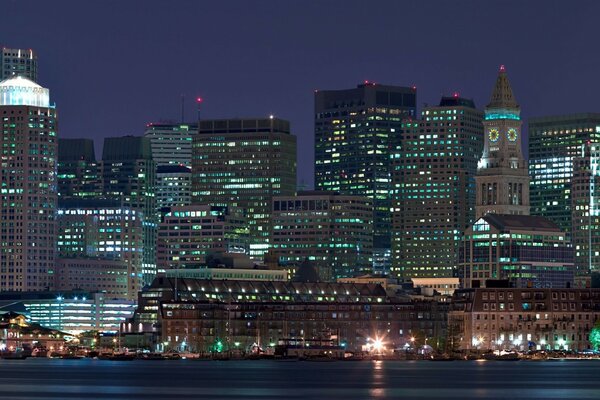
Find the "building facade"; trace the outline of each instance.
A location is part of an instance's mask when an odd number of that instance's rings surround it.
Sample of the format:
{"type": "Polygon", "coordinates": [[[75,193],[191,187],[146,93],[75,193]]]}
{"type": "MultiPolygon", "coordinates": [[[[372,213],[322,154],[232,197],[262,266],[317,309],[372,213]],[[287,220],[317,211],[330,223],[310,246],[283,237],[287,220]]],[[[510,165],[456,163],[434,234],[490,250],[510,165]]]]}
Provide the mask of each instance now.
{"type": "Polygon", "coordinates": [[[102,178],[104,195],[109,198],[119,199],[122,205],[142,213],[144,238],[143,247],[143,254],[142,277],[144,283],[150,283],[156,273],[156,239],[159,217],[157,213],[155,191],[156,165],[152,157],[150,138],[145,137],[125,136],[121,137],[107,138],[104,141],[102,161],[102,178]]]}
{"type": "Polygon", "coordinates": [[[571,220],[572,224],[571,235],[574,251],[575,270],[577,275],[584,276],[600,272],[600,143],[594,142],[581,145],[580,154],[573,159],[573,176],[570,183],[571,211],[571,220]]]}
{"type": "Polygon", "coordinates": [[[58,190],[58,195],[62,198],[67,198],[80,197],[84,198],[101,196],[102,192],[102,185],[99,167],[95,157],[94,144],[92,139],[58,139],[58,166],[57,170],[58,190]]]}
{"type": "Polygon", "coordinates": [[[374,241],[375,257],[390,254],[391,244],[391,202],[390,187],[391,181],[390,158],[390,149],[401,127],[402,119],[416,116],[416,88],[389,86],[366,82],[354,89],[340,90],[319,90],[315,92],[315,189],[338,192],[345,195],[367,196],[372,199],[374,210],[374,241]]]}
{"type": "Polygon", "coordinates": [[[57,189],[56,174],[57,152],[57,119],[56,108],[50,104],[49,90],[23,77],[18,76],[0,81],[0,150],[2,157],[0,168],[0,245],[2,249],[2,256],[0,260],[0,291],[33,291],[50,290],[52,283],[51,273],[55,258],[57,189]]]}
{"type": "Polygon", "coordinates": [[[159,226],[157,248],[158,271],[163,272],[170,269],[197,268],[206,266],[207,256],[216,252],[248,254],[249,248],[249,232],[246,220],[241,210],[233,208],[203,205],[193,205],[184,207],[175,207],[166,212],[159,226]]]}
{"type": "Polygon", "coordinates": [[[448,331],[451,338],[459,349],[484,351],[491,350],[585,350],[593,347],[589,340],[589,333],[600,318],[600,289],[517,289],[501,288],[487,289],[465,289],[456,291],[450,306],[448,331]]]}
{"type": "Polygon", "coordinates": [[[54,289],[58,291],[65,291],[82,290],[90,292],[101,292],[106,294],[110,298],[115,298],[124,299],[133,297],[129,292],[128,265],[126,261],[119,259],[83,257],[79,258],[57,258],[54,270],[54,289]]]}
{"type": "Polygon", "coordinates": [[[183,166],[191,168],[192,148],[192,136],[198,131],[198,123],[189,124],[178,123],[151,123],[146,126],[145,137],[150,138],[151,144],[152,156],[157,166],[183,166]]]}
{"type": "Polygon", "coordinates": [[[174,207],[179,207],[191,205],[191,191],[192,193],[191,170],[189,167],[178,165],[167,165],[165,166],[157,166],[156,173],[156,185],[155,189],[156,199],[156,206],[160,216],[163,210],[174,207]]]}
{"type": "MultiPolygon", "coordinates": [[[[79,259],[89,257],[119,261],[125,263],[127,268],[127,298],[136,299],[137,293],[143,285],[142,269],[144,248],[143,214],[136,209],[121,206],[119,200],[95,199],[84,200],[77,199],[75,200],[62,200],[57,214],[58,226],[58,238],[57,245],[59,257],[79,259]]],[[[86,280],[93,281],[97,278],[94,268],[89,268],[90,275],[86,280]]],[[[100,285],[94,290],[103,290],[100,285]]]]}
{"type": "Polygon", "coordinates": [[[407,280],[414,277],[450,277],[454,275],[463,231],[475,221],[475,175],[477,171],[477,160],[483,151],[483,113],[475,108],[473,101],[456,96],[442,97],[439,106],[423,108],[420,120],[410,119],[403,120],[392,154],[392,185],[393,189],[392,218],[392,271],[394,275],[407,280]]]}
{"type": "Polygon", "coordinates": [[[289,122],[276,118],[256,119],[200,120],[199,133],[193,137],[192,178],[192,204],[234,207],[244,209],[247,218],[250,234],[250,255],[260,260],[269,247],[271,202],[274,196],[294,195],[296,186],[296,137],[291,134],[289,122]]]}
{"type": "Polygon", "coordinates": [[[38,80],[38,74],[37,55],[30,49],[18,49],[2,48],[0,55],[0,81],[17,76],[21,76],[35,82],[38,80]]]}
{"type": "Polygon", "coordinates": [[[343,277],[348,277],[371,272],[372,268],[373,212],[372,199],[365,197],[335,194],[331,192],[316,192],[299,192],[297,196],[279,196],[273,198],[271,249],[272,254],[276,256],[280,265],[299,264],[306,259],[310,260],[316,268],[322,281],[328,281],[343,277]]]}
{"type": "Polygon", "coordinates": [[[529,171],[531,178],[531,214],[536,215],[541,215],[553,221],[565,232],[570,236],[572,227],[572,199],[571,195],[573,191],[572,182],[575,168],[574,163],[575,157],[581,157],[582,146],[588,143],[600,143],[600,113],[594,113],[577,114],[531,118],[528,125],[529,139],[529,171]]]}

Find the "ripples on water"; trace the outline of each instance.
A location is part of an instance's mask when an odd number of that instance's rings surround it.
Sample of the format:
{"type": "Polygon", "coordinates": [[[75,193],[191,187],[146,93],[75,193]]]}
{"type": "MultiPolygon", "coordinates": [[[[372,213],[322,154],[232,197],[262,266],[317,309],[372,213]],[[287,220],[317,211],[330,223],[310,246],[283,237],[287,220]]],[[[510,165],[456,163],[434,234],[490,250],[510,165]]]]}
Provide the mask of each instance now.
{"type": "Polygon", "coordinates": [[[322,399],[328,400],[389,399],[600,399],[600,360],[528,362],[483,362],[371,361],[349,362],[213,361],[129,361],[27,359],[29,360],[0,360],[0,399],[69,399],[101,400],[142,399],[322,399]]]}

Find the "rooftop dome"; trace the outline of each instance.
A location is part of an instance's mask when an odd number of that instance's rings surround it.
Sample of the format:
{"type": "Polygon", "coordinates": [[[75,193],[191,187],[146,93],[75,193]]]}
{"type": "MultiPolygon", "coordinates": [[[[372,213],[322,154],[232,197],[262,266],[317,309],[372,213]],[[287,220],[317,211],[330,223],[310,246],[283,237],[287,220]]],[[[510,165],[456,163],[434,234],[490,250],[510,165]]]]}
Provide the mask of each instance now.
{"type": "Polygon", "coordinates": [[[49,107],[49,90],[28,79],[21,76],[14,76],[0,82],[0,106],[12,106],[21,105],[41,107],[49,107]]]}

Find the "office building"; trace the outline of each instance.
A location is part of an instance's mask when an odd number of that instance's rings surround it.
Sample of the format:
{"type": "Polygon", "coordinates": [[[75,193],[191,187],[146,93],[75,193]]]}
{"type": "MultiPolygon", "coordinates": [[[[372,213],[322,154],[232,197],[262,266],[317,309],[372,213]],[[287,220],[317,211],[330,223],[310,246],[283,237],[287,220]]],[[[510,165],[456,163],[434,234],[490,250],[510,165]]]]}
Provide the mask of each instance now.
{"type": "Polygon", "coordinates": [[[54,270],[54,290],[59,291],[63,291],[82,290],[92,292],[101,292],[106,294],[110,298],[114,298],[125,299],[130,297],[128,282],[128,263],[120,259],[92,257],[81,257],[79,258],[57,258],[54,270]]]}
{"type": "Polygon", "coordinates": [[[203,205],[194,205],[183,207],[175,207],[166,212],[159,226],[157,248],[157,260],[159,273],[170,269],[197,268],[206,266],[207,256],[217,252],[247,254],[249,250],[247,222],[241,210],[233,208],[203,205]]]}
{"type": "Polygon", "coordinates": [[[165,165],[156,167],[156,185],[155,190],[157,211],[162,214],[163,210],[174,207],[180,207],[190,205],[192,188],[191,168],[181,165],[165,165]]]}
{"type": "Polygon", "coordinates": [[[553,222],[540,216],[529,216],[529,180],[527,163],[522,154],[520,128],[520,108],[516,102],[503,65],[498,75],[490,103],[486,108],[484,121],[485,137],[483,155],[479,162],[476,177],[476,222],[466,230],[463,238],[458,269],[464,288],[486,287],[494,280],[508,280],[518,287],[555,288],[573,285],[573,257],[571,244],[563,231],[553,222]]]}
{"type": "Polygon", "coordinates": [[[354,276],[372,272],[373,209],[372,200],[367,197],[342,195],[331,192],[308,191],[299,193],[295,196],[278,196],[273,198],[271,253],[277,258],[279,265],[285,267],[291,264],[299,265],[306,259],[310,260],[322,281],[334,281],[338,278],[354,276]]]}
{"type": "Polygon", "coordinates": [[[477,161],[483,151],[483,112],[476,109],[473,101],[455,95],[442,98],[438,106],[423,108],[420,120],[407,119],[402,122],[392,154],[392,183],[393,187],[392,224],[393,274],[404,279],[420,278],[453,277],[456,266],[462,234],[475,220],[475,175],[477,171],[477,161]]]}
{"type": "Polygon", "coordinates": [[[390,189],[391,183],[390,150],[397,136],[404,118],[416,116],[416,88],[383,85],[366,82],[354,89],[340,90],[319,90],[315,92],[315,189],[339,192],[344,195],[366,196],[372,199],[374,210],[373,224],[374,228],[373,246],[376,260],[390,254],[391,244],[391,198],[390,189]]]}
{"type": "Polygon", "coordinates": [[[571,207],[572,213],[571,217],[572,223],[571,238],[574,250],[575,271],[577,275],[584,276],[596,272],[600,272],[600,142],[581,144],[580,152],[573,160],[573,175],[570,186],[571,207]]]}
{"type": "Polygon", "coordinates": [[[37,60],[37,55],[30,49],[18,49],[2,48],[0,55],[0,81],[17,76],[21,76],[36,83],[38,79],[37,60]]]}
{"type": "Polygon", "coordinates": [[[170,166],[175,165],[191,167],[192,147],[192,136],[197,132],[198,124],[170,123],[151,123],[146,126],[145,137],[150,138],[151,144],[152,157],[157,166],[170,166]]]}
{"type": "Polygon", "coordinates": [[[102,188],[99,167],[95,157],[94,144],[92,139],[58,139],[58,168],[57,172],[58,190],[58,195],[62,198],[66,198],[79,197],[84,198],[101,196],[102,192],[102,188]]]}
{"type": "Polygon", "coordinates": [[[144,234],[142,275],[144,283],[150,283],[156,273],[156,236],[159,219],[156,206],[155,187],[156,165],[152,157],[150,139],[145,137],[126,136],[122,137],[105,138],[104,142],[102,161],[102,172],[103,192],[106,197],[119,199],[123,207],[134,209],[142,213],[144,234]]]}
{"type": "Polygon", "coordinates": [[[250,232],[250,256],[260,260],[269,247],[269,237],[271,229],[270,218],[273,196],[294,196],[296,187],[296,137],[291,134],[289,122],[276,118],[256,119],[200,120],[199,133],[193,137],[192,179],[192,203],[239,208],[243,209],[246,215],[250,232]]]}
{"type": "Polygon", "coordinates": [[[531,214],[547,217],[557,224],[570,238],[572,226],[572,202],[571,194],[573,190],[572,185],[574,170],[574,157],[580,157],[582,146],[589,142],[594,143],[600,143],[600,114],[588,113],[531,118],[528,125],[529,139],[529,170],[531,178],[530,192],[531,196],[531,214]]]}
{"type": "Polygon", "coordinates": [[[19,76],[0,81],[0,149],[2,160],[0,167],[0,242],[2,253],[0,260],[0,291],[29,291],[48,290],[52,284],[51,274],[55,258],[56,228],[55,219],[57,196],[56,183],[57,143],[57,123],[56,108],[50,104],[49,91],[30,80],[19,76]]]}
{"type": "MultiPolygon", "coordinates": [[[[144,244],[143,213],[137,209],[120,205],[119,199],[73,199],[61,201],[57,216],[58,226],[58,238],[57,245],[59,257],[67,259],[96,258],[106,260],[116,260],[126,264],[127,272],[127,294],[126,298],[135,299],[143,284],[142,266],[145,249],[144,244]]],[[[92,281],[99,277],[93,268],[102,268],[104,265],[91,266],[88,270],[92,276],[86,278],[92,281]]],[[[115,282],[120,281],[120,277],[115,276],[115,282]]],[[[100,285],[94,290],[103,290],[100,285]]]]}

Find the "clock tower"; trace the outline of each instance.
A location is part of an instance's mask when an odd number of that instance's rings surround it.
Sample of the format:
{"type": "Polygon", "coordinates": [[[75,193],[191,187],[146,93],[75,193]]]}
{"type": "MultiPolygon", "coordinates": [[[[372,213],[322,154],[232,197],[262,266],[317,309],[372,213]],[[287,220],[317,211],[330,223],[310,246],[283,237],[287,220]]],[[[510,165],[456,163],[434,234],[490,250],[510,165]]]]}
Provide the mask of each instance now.
{"type": "Polygon", "coordinates": [[[476,219],[490,213],[497,214],[506,214],[529,215],[529,179],[527,163],[522,154],[521,139],[521,127],[520,108],[514,97],[504,66],[501,66],[492,94],[490,103],[486,106],[484,121],[484,148],[483,155],[479,162],[476,177],[476,219]]]}

